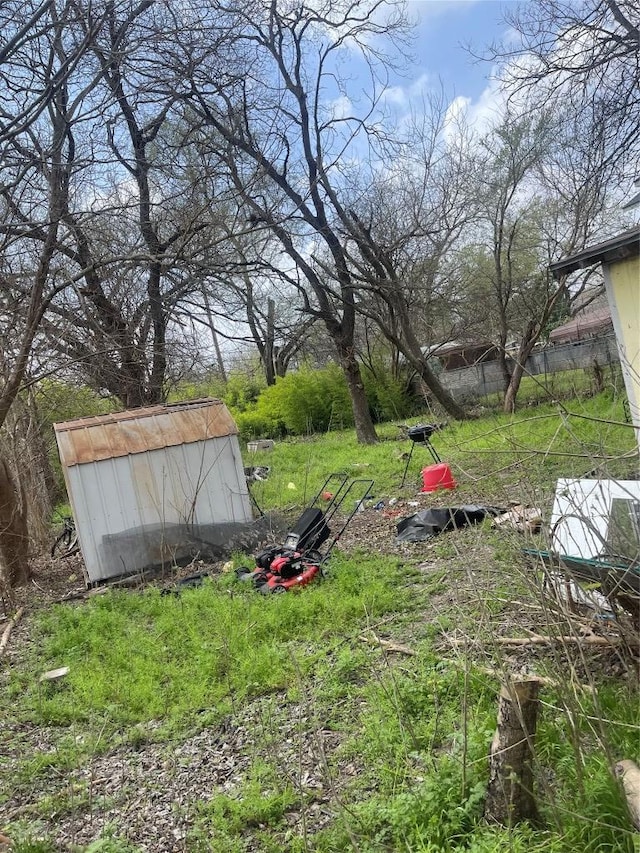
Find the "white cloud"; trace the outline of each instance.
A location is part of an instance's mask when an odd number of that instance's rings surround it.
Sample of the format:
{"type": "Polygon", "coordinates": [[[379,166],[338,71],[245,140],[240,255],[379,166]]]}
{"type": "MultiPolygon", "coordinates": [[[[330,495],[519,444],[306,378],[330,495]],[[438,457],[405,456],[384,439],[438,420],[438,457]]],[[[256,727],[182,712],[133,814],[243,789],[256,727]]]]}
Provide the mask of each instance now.
{"type": "Polygon", "coordinates": [[[432,76],[426,73],[422,73],[419,77],[405,85],[398,85],[386,87],[381,94],[381,99],[388,104],[395,105],[401,107],[407,107],[418,98],[421,98],[426,91],[432,86],[432,76]]]}
{"type": "Polygon", "coordinates": [[[492,78],[476,100],[465,96],[458,96],[450,103],[446,111],[444,132],[446,140],[450,141],[458,135],[461,124],[481,134],[497,123],[504,114],[508,97],[498,80],[492,78]]]}
{"type": "Polygon", "coordinates": [[[334,119],[344,119],[355,114],[352,101],[347,95],[341,95],[330,102],[330,110],[334,119]]]}

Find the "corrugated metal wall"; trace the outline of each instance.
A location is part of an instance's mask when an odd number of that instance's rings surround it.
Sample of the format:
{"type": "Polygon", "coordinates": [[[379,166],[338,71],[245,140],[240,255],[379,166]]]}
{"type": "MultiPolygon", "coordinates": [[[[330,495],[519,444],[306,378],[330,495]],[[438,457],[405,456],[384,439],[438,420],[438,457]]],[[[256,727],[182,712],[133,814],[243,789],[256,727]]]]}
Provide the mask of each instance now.
{"type": "MultiPolygon", "coordinates": [[[[95,459],[63,467],[86,568],[88,582],[94,583],[149,567],[165,566],[186,561],[198,552],[212,556],[222,539],[220,529],[236,527],[253,519],[237,436],[233,434],[208,438],[181,444],[106,458],[95,459]]],[[[139,424],[153,426],[156,419],[145,418],[142,409],[139,424]]],[[[65,424],[56,427],[58,437],[65,436],[65,424]]]]}

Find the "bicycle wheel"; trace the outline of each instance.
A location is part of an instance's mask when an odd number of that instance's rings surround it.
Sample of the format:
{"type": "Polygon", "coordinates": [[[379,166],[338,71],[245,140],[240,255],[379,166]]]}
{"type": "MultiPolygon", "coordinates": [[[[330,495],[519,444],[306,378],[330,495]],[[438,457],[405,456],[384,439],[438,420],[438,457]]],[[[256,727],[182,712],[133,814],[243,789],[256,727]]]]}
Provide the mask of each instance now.
{"type": "Polygon", "coordinates": [[[59,536],[55,540],[51,550],[51,557],[69,557],[79,552],[80,550],[76,528],[72,520],[66,519],[64,525],[63,529],[59,536]]]}
{"type": "Polygon", "coordinates": [[[62,556],[67,553],[70,541],[69,531],[65,528],[55,540],[51,549],[51,557],[62,556]]]}

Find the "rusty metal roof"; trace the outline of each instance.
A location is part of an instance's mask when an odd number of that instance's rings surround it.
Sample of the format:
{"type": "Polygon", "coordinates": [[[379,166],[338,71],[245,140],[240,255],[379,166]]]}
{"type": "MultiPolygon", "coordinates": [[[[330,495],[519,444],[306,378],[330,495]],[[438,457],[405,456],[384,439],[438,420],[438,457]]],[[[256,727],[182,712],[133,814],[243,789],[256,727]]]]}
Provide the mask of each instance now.
{"type": "Polygon", "coordinates": [[[64,466],[68,466],[123,456],[220,437],[237,434],[238,430],[231,415],[223,402],[212,398],[133,409],[101,416],[82,418],[54,425],[61,460],[64,466]]]}

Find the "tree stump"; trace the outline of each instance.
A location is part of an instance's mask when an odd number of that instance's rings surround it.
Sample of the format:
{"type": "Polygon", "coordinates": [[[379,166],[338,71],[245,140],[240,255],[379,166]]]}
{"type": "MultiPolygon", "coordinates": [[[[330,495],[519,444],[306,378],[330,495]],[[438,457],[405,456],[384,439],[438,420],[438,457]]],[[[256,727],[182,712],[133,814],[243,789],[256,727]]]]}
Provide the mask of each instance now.
{"type": "Polygon", "coordinates": [[[538,694],[540,683],[536,678],[505,684],[500,691],[497,727],[491,746],[489,780],[485,805],[485,816],[488,820],[508,826],[523,820],[536,820],[537,809],[533,793],[533,773],[532,769],[533,749],[539,707],[538,694]]]}
{"type": "Polygon", "coordinates": [[[636,830],[640,832],[640,769],[636,763],[630,760],[621,760],[615,766],[615,776],[620,779],[627,803],[632,823],[636,830]]]}

